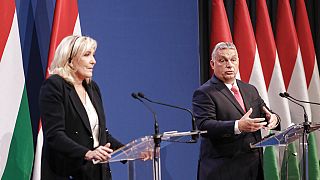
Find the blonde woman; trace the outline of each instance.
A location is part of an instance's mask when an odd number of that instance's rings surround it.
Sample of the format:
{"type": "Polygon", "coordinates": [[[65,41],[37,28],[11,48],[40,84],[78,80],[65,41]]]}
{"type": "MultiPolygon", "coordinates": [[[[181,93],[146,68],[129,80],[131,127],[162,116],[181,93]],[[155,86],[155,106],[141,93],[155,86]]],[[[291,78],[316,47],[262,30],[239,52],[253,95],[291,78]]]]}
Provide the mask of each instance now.
{"type": "Polygon", "coordinates": [[[49,69],[50,77],[43,83],[40,93],[39,102],[44,134],[44,142],[42,162],[42,179],[50,180],[51,179],[74,179],[87,180],[91,179],[100,180],[111,180],[111,175],[109,165],[93,164],[93,160],[105,161],[110,158],[110,153],[123,146],[120,142],[113,138],[110,133],[106,130],[105,123],[105,117],[101,94],[98,85],[91,79],[96,61],[94,56],[97,46],[96,41],[90,37],[82,36],[68,36],[63,39],[57,48],[55,54],[53,61],[49,69]]]}

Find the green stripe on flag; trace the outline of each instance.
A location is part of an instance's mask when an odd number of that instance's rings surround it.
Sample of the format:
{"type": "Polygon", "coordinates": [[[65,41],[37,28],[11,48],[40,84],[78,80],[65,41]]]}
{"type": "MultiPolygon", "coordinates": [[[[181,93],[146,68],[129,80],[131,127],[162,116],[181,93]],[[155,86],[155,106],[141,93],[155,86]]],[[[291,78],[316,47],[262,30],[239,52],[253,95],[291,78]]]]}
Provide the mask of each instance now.
{"type": "Polygon", "coordinates": [[[312,180],[320,180],[320,172],[319,163],[318,154],[317,150],[316,137],[314,133],[310,133],[308,137],[309,146],[308,147],[308,161],[309,175],[309,179],[312,180]]]}
{"type": "Polygon", "coordinates": [[[275,153],[274,147],[270,146],[272,147],[266,147],[264,153],[263,165],[264,171],[264,178],[267,180],[279,180],[279,175],[277,159],[275,153]]]}
{"type": "Polygon", "coordinates": [[[281,179],[284,180],[300,180],[299,164],[298,157],[298,156],[293,155],[297,153],[296,148],[294,143],[292,143],[288,145],[288,149],[287,152],[284,153],[283,158],[281,170],[281,179]]]}
{"type": "Polygon", "coordinates": [[[34,154],[33,149],[33,142],[31,122],[28,103],[28,100],[26,92],[26,88],[24,87],[23,93],[19,109],[18,115],[13,134],[10,146],[8,158],[4,172],[1,180],[29,180],[31,176],[32,167],[34,154]]]}

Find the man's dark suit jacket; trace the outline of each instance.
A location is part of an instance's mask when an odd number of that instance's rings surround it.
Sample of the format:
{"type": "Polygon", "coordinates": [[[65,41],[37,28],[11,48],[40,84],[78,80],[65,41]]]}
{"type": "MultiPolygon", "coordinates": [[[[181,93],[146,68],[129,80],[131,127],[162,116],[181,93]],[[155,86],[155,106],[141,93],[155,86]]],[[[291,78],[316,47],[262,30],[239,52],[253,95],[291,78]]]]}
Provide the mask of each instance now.
{"type": "MultiPolygon", "coordinates": [[[[93,149],[93,138],[88,116],[84,107],[73,85],[70,84],[61,77],[57,75],[52,75],[42,85],[40,93],[39,102],[43,128],[44,134],[44,142],[42,158],[42,179],[48,180],[55,179],[102,179],[104,180],[111,179],[111,175],[109,165],[95,165],[90,161],[84,160],[86,152],[93,149]]],[[[115,139],[106,131],[105,122],[105,116],[100,92],[97,85],[93,80],[88,85],[84,80],[83,84],[97,112],[99,120],[99,139],[100,145],[104,145],[110,141],[112,149],[117,149],[124,145],[115,139]]]]}
{"type": "MultiPolygon", "coordinates": [[[[254,143],[261,140],[260,130],[252,133],[242,133],[235,136],[234,129],[235,120],[239,120],[245,113],[233,95],[225,84],[214,76],[195,91],[193,97],[193,110],[199,130],[206,130],[209,132],[201,137],[200,155],[198,167],[198,180],[213,180],[217,179],[226,180],[232,179],[243,180],[257,179],[258,173],[259,175],[258,179],[263,179],[262,164],[262,149],[250,149],[249,144],[254,143]]],[[[262,108],[265,104],[254,86],[237,80],[237,84],[240,90],[246,109],[252,108],[253,110],[250,118],[265,117],[262,108]]]]}

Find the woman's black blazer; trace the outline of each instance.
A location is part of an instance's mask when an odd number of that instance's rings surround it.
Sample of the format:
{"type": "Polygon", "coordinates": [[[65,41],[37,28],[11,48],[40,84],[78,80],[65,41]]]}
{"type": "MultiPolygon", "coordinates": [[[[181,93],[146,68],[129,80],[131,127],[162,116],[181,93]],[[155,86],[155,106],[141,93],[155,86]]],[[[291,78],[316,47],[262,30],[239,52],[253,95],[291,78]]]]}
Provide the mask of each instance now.
{"type": "MultiPolygon", "coordinates": [[[[39,103],[44,135],[44,143],[42,157],[42,179],[111,179],[110,169],[108,164],[104,165],[93,165],[91,161],[83,160],[86,152],[93,149],[93,139],[89,121],[86,111],[73,85],[64,80],[63,78],[58,75],[52,75],[44,82],[40,90],[39,103]]],[[[109,141],[111,144],[111,148],[115,150],[124,145],[111,136],[105,126],[105,115],[100,91],[96,83],[92,80],[88,85],[85,80],[83,84],[97,112],[99,119],[99,139],[100,145],[104,145],[109,141]]]]}

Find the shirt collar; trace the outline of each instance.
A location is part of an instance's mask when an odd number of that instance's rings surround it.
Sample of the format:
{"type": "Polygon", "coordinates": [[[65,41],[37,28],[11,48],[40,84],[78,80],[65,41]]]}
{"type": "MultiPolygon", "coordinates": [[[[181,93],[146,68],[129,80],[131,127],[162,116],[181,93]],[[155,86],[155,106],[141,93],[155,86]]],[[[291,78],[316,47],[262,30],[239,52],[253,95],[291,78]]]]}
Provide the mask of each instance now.
{"type": "Polygon", "coordinates": [[[226,85],[231,92],[231,90],[232,86],[237,86],[237,84],[236,79],[232,84],[224,83],[226,85]]]}

